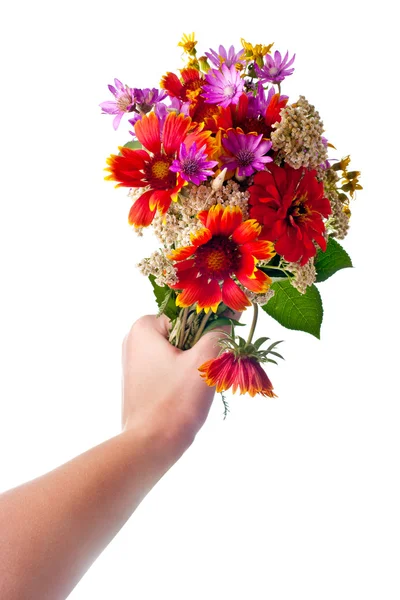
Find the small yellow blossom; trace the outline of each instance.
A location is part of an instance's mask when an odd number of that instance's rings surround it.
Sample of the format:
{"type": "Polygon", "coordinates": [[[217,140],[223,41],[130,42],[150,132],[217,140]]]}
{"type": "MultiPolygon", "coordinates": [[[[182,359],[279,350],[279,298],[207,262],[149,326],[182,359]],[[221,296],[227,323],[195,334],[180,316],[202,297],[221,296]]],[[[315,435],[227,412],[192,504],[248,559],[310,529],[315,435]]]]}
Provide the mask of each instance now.
{"type": "Polygon", "coordinates": [[[336,171],[342,170],[340,171],[346,171],[346,170],[350,163],[350,155],[348,155],[333,165],[333,169],[336,171]]]}
{"type": "Polygon", "coordinates": [[[253,45],[247,42],[241,37],[241,42],[243,47],[245,51],[245,58],[248,60],[255,60],[260,67],[264,66],[263,65],[263,58],[266,54],[270,53],[270,51],[274,43],[272,43],[267,46],[260,44],[253,45]]]}
{"type": "Polygon", "coordinates": [[[189,54],[194,56],[196,53],[195,47],[197,43],[197,41],[195,41],[195,35],[193,31],[191,34],[183,34],[181,41],[178,44],[178,46],[182,47],[185,52],[189,54]]]}
{"type": "Polygon", "coordinates": [[[341,189],[346,192],[349,192],[352,199],[354,195],[357,190],[363,189],[359,182],[359,176],[362,174],[358,171],[354,171],[350,172],[344,172],[342,178],[342,185],[341,189]]]}

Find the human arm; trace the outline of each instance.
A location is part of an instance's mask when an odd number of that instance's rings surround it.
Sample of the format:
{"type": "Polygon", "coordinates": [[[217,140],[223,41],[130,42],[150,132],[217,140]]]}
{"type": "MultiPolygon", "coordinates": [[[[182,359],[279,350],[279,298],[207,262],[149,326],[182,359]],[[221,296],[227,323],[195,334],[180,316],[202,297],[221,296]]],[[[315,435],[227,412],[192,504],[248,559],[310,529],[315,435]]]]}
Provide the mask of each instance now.
{"type": "Polygon", "coordinates": [[[200,364],[218,353],[217,333],[206,334],[192,350],[183,352],[170,345],[166,338],[169,321],[164,317],[146,316],[136,321],[123,343],[123,356],[122,433],[91,449],[49,473],[0,495],[0,597],[9,600],[60,600],[66,598],[90,566],[121,528],[149,491],[188,448],[207,417],[214,393],[200,377],[197,369],[200,364]]]}

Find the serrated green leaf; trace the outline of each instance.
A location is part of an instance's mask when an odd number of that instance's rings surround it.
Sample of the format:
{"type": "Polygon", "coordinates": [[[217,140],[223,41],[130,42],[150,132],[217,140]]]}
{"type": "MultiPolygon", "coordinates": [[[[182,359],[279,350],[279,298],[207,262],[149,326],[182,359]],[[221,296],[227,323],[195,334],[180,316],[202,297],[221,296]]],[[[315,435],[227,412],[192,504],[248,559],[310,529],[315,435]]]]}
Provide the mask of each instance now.
{"type": "Polygon", "coordinates": [[[353,267],[352,262],[348,254],[334,238],[329,238],[326,251],[318,250],[316,257],[314,262],[317,274],[316,278],[316,282],[321,282],[326,280],[339,270],[346,268],[353,267]]]}
{"type": "Polygon", "coordinates": [[[154,275],[150,275],[149,279],[152,285],[154,294],[159,308],[159,314],[165,314],[170,320],[174,320],[177,316],[179,312],[179,308],[175,304],[176,293],[167,286],[160,286],[156,284],[154,275]],[[169,298],[166,300],[167,296],[169,298]]]}
{"type": "Polygon", "coordinates": [[[288,329],[299,330],[309,333],[319,339],[323,313],[321,297],[317,288],[313,285],[307,288],[307,292],[303,295],[298,292],[290,283],[290,281],[286,280],[281,282],[274,282],[271,286],[275,293],[273,297],[262,307],[264,311],[288,329]]]}

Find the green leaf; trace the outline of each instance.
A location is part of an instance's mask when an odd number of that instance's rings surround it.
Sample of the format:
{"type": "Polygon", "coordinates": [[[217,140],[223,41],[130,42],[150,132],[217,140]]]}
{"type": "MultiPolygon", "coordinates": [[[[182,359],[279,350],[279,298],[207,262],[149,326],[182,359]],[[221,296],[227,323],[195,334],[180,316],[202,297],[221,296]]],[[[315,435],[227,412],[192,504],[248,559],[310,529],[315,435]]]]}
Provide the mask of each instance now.
{"type": "Polygon", "coordinates": [[[299,330],[309,333],[319,339],[323,313],[322,301],[318,290],[315,285],[308,287],[307,292],[303,295],[298,292],[290,283],[290,281],[286,280],[281,282],[274,282],[271,286],[275,293],[273,297],[262,307],[264,311],[288,329],[299,330]]]}
{"type": "Polygon", "coordinates": [[[150,275],[149,279],[152,285],[154,294],[159,308],[159,315],[164,314],[171,320],[174,320],[177,316],[179,312],[179,309],[176,305],[175,301],[176,295],[174,291],[167,286],[160,286],[156,284],[154,275],[150,275]]]}
{"type": "Polygon", "coordinates": [[[235,326],[245,326],[245,323],[240,323],[239,321],[225,317],[218,317],[218,318],[208,322],[204,332],[208,332],[218,327],[226,326],[227,325],[229,326],[233,324],[235,326]]]}
{"type": "Polygon", "coordinates": [[[142,149],[143,146],[142,145],[138,140],[130,140],[132,141],[129,141],[123,146],[131,149],[142,149]]]}
{"type": "Polygon", "coordinates": [[[353,267],[352,262],[348,254],[334,238],[329,238],[326,251],[318,250],[314,263],[317,273],[316,282],[321,282],[326,280],[339,270],[344,268],[353,267]]]}

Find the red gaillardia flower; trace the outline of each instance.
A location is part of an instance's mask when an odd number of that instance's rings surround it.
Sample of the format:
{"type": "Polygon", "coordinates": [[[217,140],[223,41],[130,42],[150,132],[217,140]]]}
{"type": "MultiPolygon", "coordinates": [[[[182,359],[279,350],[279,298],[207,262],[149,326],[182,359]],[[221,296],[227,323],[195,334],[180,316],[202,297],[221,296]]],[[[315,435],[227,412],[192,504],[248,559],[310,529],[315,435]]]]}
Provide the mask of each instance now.
{"type": "Polygon", "coordinates": [[[184,179],[169,169],[177,156],[183,142],[189,149],[195,142],[198,148],[206,145],[206,157],[214,152],[214,146],[210,139],[211,133],[198,127],[191,131],[192,121],[190,117],[186,117],[182,114],[169,113],[162,125],[157,115],[152,111],[135,123],[135,134],[144,149],[132,149],[125,147],[119,147],[121,155],[111,155],[107,160],[109,174],[105,179],[119,182],[116,187],[149,187],[135,202],[131,208],[128,219],[129,223],[137,227],[147,227],[152,221],[157,209],[163,214],[168,210],[172,200],[176,200],[179,192],[185,183],[184,179]]]}
{"type": "Polygon", "coordinates": [[[244,221],[241,209],[236,206],[224,208],[220,205],[214,205],[207,211],[202,211],[198,216],[204,227],[191,237],[192,245],[176,249],[168,257],[177,262],[175,266],[179,282],[170,287],[181,291],[176,298],[176,304],[181,307],[188,307],[196,303],[198,312],[203,309],[207,312],[211,309],[215,313],[221,301],[234,310],[241,311],[252,304],[245,293],[234,280],[233,275],[248,290],[258,293],[265,293],[270,286],[271,280],[265,273],[255,267],[258,259],[268,259],[275,255],[272,242],[258,240],[262,227],[253,219],[244,221]]]}
{"type": "Polygon", "coordinates": [[[326,251],[325,227],[323,219],[331,215],[331,207],[329,201],[324,195],[323,183],[316,180],[316,170],[309,171],[303,168],[295,169],[287,165],[280,167],[271,163],[266,171],[257,173],[254,178],[254,185],[249,187],[250,197],[249,202],[251,206],[250,216],[260,222],[263,226],[260,238],[274,242],[276,252],[290,262],[299,262],[303,265],[316,254],[315,241],[322,250],[326,251]]]}
{"type": "Polygon", "coordinates": [[[204,363],[199,369],[201,375],[210,387],[216,386],[216,392],[222,392],[231,388],[234,394],[239,387],[240,394],[248,393],[252,396],[258,394],[268,397],[275,397],[272,384],[260,363],[271,362],[277,364],[275,360],[267,357],[271,355],[283,358],[276,350],[276,346],[281,342],[274,342],[265,350],[260,348],[269,338],[261,338],[254,342],[251,341],[254,331],[254,326],[257,319],[258,307],[254,305],[255,311],[249,339],[247,342],[239,336],[226,334],[220,341],[221,351],[219,356],[204,363]]]}
{"type": "Polygon", "coordinates": [[[224,351],[218,358],[207,361],[199,368],[202,376],[210,387],[216,386],[216,392],[222,392],[232,388],[232,394],[239,388],[241,394],[249,393],[253,397],[257,394],[267,397],[277,397],[274,393],[272,384],[266,373],[255,358],[245,356],[236,358],[234,354],[229,351],[224,351]]]}

